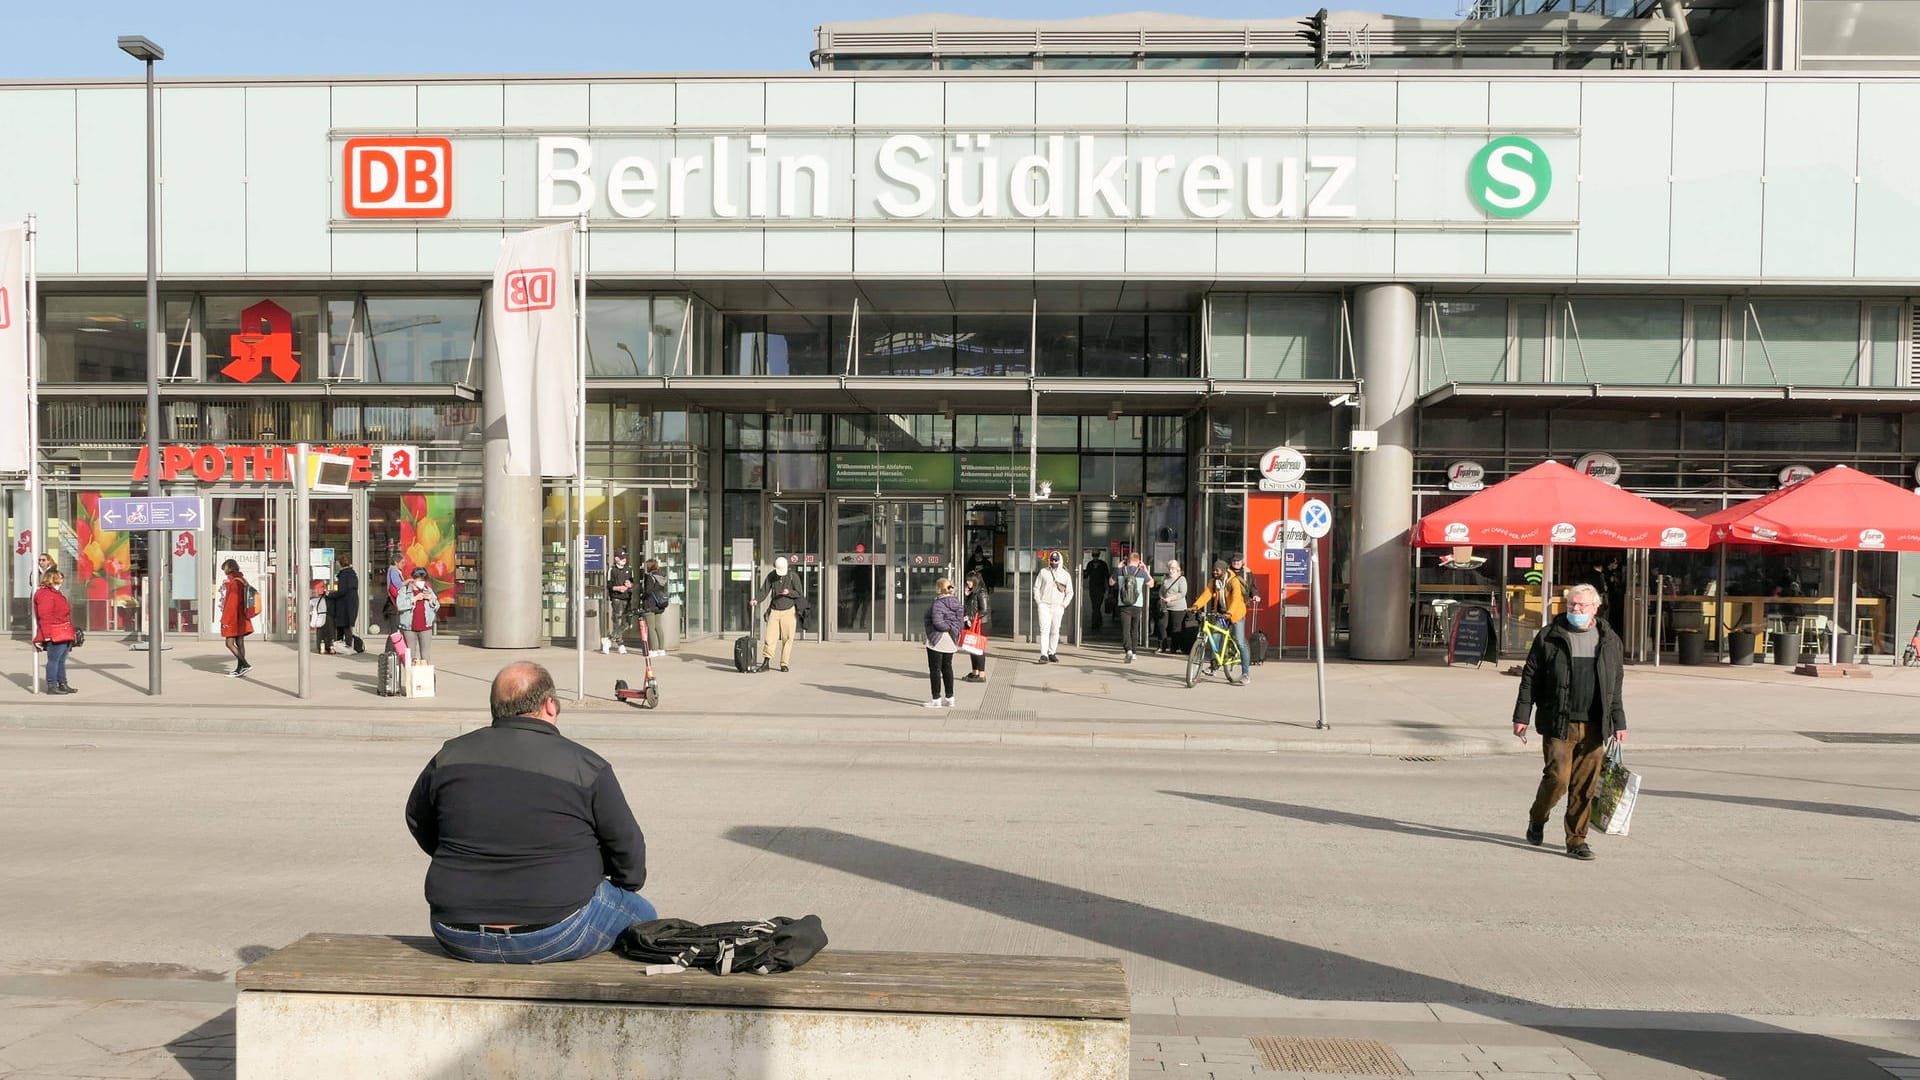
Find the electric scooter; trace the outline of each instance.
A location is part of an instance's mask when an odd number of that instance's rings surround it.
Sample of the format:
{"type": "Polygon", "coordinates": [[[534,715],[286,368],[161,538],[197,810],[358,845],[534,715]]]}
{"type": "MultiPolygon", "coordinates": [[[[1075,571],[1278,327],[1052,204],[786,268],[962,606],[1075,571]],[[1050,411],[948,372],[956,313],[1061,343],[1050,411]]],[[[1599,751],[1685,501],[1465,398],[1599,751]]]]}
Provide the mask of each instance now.
{"type": "Polygon", "coordinates": [[[616,680],[614,691],[616,699],[646,709],[656,708],[660,697],[652,659],[652,652],[649,638],[647,621],[643,616],[639,621],[644,671],[642,686],[633,689],[625,679],[616,680]]]}

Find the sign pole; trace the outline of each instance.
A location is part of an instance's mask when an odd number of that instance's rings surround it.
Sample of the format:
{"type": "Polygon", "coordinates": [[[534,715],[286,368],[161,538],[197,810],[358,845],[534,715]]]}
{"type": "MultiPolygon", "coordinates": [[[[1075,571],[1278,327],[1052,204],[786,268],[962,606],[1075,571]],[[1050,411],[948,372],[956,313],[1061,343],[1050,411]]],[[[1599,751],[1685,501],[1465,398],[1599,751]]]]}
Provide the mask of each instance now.
{"type": "Polygon", "coordinates": [[[1324,615],[1321,603],[1319,577],[1318,538],[1309,538],[1308,557],[1311,630],[1315,655],[1316,684],[1318,703],[1318,716],[1316,730],[1327,730],[1330,726],[1327,717],[1325,678],[1324,615]]]}
{"type": "Polygon", "coordinates": [[[311,582],[307,580],[311,572],[307,566],[310,556],[310,508],[309,444],[303,442],[296,444],[295,465],[294,550],[289,561],[289,580],[296,594],[297,696],[303,700],[310,696],[312,629],[310,624],[311,582]]]}
{"type": "Polygon", "coordinates": [[[586,318],[586,258],[587,216],[584,212],[578,219],[575,253],[578,276],[578,302],[576,306],[576,381],[577,385],[575,503],[577,526],[574,565],[575,581],[576,701],[585,701],[586,612],[585,553],[587,529],[586,496],[586,318]]]}
{"type": "MultiPolygon", "coordinates": [[[[26,390],[27,399],[28,463],[25,493],[32,545],[38,551],[54,552],[44,534],[46,518],[43,507],[43,491],[39,476],[37,375],[38,371],[37,278],[37,215],[29,214],[26,221],[25,247],[27,292],[25,296],[27,365],[26,390]]],[[[31,660],[31,693],[41,693],[41,653],[29,648],[31,660]]],[[[32,596],[38,585],[36,560],[33,580],[28,583],[28,610],[32,610],[32,596]]]]}

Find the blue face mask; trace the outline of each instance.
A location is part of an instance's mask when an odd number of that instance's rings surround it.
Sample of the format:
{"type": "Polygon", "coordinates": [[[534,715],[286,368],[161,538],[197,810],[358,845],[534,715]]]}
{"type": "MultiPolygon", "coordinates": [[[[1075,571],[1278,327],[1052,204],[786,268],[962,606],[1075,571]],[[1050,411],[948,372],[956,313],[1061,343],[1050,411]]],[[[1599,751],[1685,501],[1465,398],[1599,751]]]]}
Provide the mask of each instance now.
{"type": "Polygon", "coordinates": [[[1586,629],[1592,621],[1593,616],[1591,612],[1575,611],[1569,611],[1566,615],[1569,624],[1576,629],[1586,629]]]}

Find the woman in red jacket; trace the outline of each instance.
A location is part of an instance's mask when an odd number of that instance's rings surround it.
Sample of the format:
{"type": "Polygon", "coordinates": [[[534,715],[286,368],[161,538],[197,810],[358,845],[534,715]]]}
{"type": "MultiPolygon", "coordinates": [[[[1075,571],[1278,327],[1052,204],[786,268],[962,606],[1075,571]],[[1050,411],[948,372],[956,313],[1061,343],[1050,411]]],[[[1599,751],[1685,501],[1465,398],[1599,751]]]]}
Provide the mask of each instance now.
{"type": "Polygon", "coordinates": [[[61,591],[63,576],[58,569],[50,569],[41,576],[41,584],[34,594],[33,605],[36,628],[36,646],[47,653],[47,686],[49,694],[72,694],[76,692],[67,682],[67,659],[77,637],[72,621],[70,603],[61,591]]]}
{"type": "Polygon", "coordinates": [[[253,632],[253,609],[247,598],[251,590],[236,561],[228,558],[221,566],[226,578],[220,587],[218,597],[222,635],[229,651],[236,659],[236,669],[227,675],[233,677],[245,676],[251,669],[246,657],[245,637],[253,632]]]}

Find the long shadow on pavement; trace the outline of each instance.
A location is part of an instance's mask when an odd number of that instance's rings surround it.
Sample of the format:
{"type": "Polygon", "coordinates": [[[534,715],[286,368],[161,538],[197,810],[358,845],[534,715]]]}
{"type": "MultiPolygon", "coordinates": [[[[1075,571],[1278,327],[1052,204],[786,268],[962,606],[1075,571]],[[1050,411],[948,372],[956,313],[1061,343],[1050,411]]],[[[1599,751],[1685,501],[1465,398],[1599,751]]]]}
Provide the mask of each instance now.
{"type": "MultiPolygon", "coordinates": [[[[1012,872],[831,829],[807,827],[736,826],[723,835],[733,842],[1153,959],[1225,978],[1262,992],[1310,1000],[1353,1000],[1440,1003],[1485,1010],[1491,1018],[1540,1006],[1504,994],[1012,872]]],[[[1880,1049],[1823,1036],[1803,1035],[1756,1022],[1712,1014],[1700,1018],[1717,1028],[1709,1038],[1692,1038],[1688,1032],[1520,1023],[1555,1036],[1744,1080],[1866,1080],[1887,1075],[1865,1059],[1888,1054],[1880,1049]]]]}
{"type": "Polygon", "coordinates": [[[1907,823],[1920,822],[1920,815],[1877,807],[1727,794],[1646,789],[1642,796],[1653,798],[1669,798],[1716,802],[1754,807],[1907,823]]]}
{"type": "Polygon", "coordinates": [[[167,1041],[164,1047],[187,1077],[193,1080],[229,1080],[234,1074],[236,1009],[229,1009],[189,1031],[167,1041]]]}
{"type": "Polygon", "coordinates": [[[1282,803],[1252,798],[1180,791],[1162,790],[1160,794],[1171,795],[1203,802],[1253,811],[1315,824],[1345,826],[1404,834],[1418,837],[1479,842],[1506,847],[1529,847],[1520,837],[1418,823],[1303,805],[1282,803]]]}

